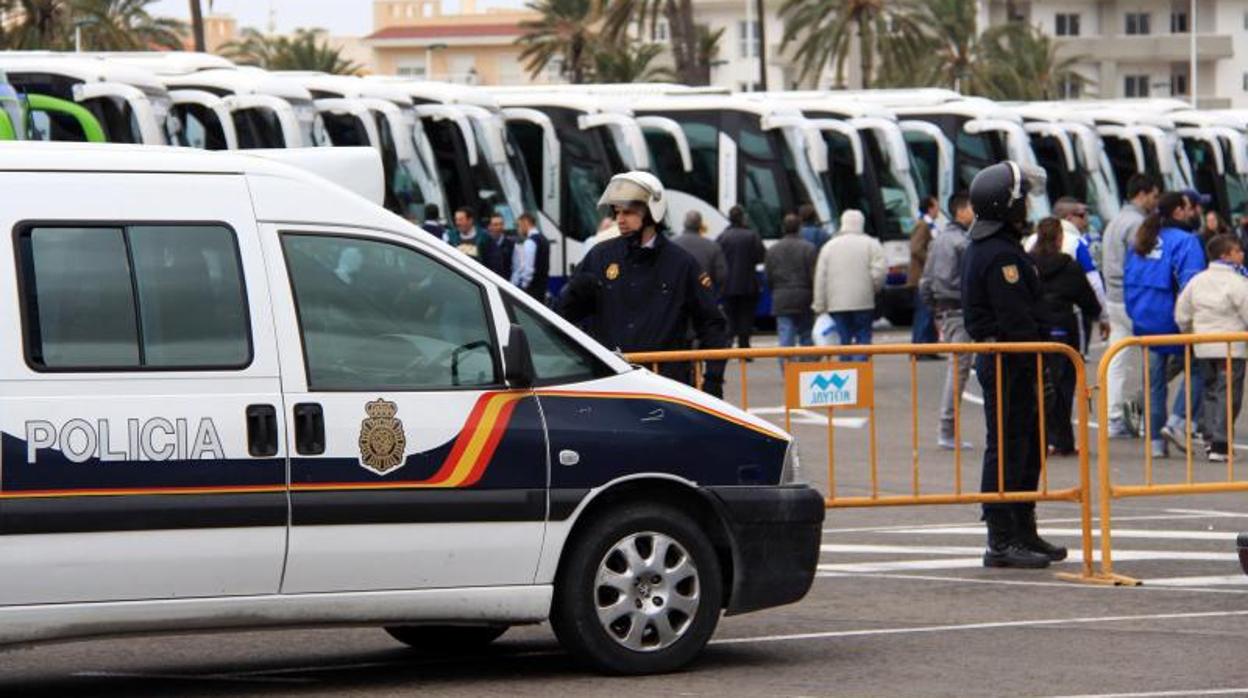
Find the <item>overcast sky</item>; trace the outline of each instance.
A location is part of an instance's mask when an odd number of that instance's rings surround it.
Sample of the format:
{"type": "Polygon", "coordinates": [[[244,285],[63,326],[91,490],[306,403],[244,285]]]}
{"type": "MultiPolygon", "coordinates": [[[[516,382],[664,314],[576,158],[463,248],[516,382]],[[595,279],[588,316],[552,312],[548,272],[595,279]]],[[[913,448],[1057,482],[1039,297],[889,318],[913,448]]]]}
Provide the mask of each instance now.
{"type": "MultiPolygon", "coordinates": [[[[237,18],[241,26],[251,26],[263,29],[268,25],[270,6],[273,10],[277,31],[286,33],[300,27],[317,27],[326,29],[337,35],[362,35],[372,32],[372,0],[212,0],[212,12],[231,14],[237,18]]],[[[189,0],[157,0],[148,7],[155,14],[189,19],[189,0]]],[[[524,3],[520,0],[482,0],[477,3],[479,8],[499,6],[519,7],[524,3]]],[[[443,0],[444,12],[458,11],[458,0],[443,0]]],[[[204,11],[208,12],[208,0],[201,0],[204,11]]]]}

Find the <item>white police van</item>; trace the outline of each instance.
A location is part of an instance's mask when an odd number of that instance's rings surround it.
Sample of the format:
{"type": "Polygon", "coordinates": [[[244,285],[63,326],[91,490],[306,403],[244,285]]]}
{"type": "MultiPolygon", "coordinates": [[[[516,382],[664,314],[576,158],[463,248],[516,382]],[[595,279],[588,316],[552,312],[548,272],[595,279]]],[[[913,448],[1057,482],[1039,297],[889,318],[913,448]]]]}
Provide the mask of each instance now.
{"type": "MultiPolygon", "coordinates": [[[[627,363],[474,262],[361,196],[295,167],[254,156],[149,147],[14,143],[0,146],[0,288],[0,555],[0,645],[133,633],[332,624],[377,625],[411,646],[448,648],[490,642],[511,625],[550,621],[565,647],[600,670],[624,674],[670,670],[689,662],[707,642],[721,616],[797,601],[809,590],[816,564],[823,511],[820,495],[792,482],[797,456],[790,436],[752,415],[627,363]]],[[[324,171],[347,172],[364,161],[372,184],[382,181],[375,153],[335,149],[312,153],[324,171]]]]}

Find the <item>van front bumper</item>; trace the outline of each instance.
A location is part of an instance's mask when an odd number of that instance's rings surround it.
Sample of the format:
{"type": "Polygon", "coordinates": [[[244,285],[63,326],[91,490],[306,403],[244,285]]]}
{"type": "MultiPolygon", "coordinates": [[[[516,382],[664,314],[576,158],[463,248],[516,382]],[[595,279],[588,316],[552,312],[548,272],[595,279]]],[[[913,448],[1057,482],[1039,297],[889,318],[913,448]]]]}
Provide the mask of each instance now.
{"type": "Polygon", "coordinates": [[[707,487],[728,530],[733,560],[732,586],[726,613],[732,615],[795,602],[804,597],[812,584],[819,557],[822,527],[825,512],[823,496],[806,485],[789,486],[729,487],[707,487]]]}

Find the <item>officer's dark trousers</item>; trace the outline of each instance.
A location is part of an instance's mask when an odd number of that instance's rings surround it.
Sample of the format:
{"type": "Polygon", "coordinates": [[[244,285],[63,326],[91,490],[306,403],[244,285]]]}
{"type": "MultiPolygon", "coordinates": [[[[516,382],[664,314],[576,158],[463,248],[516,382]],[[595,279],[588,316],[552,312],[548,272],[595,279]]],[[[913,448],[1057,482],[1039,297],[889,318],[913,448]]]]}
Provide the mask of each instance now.
{"type": "MultiPolygon", "coordinates": [[[[976,373],[983,392],[987,430],[981,487],[982,493],[996,492],[998,488],[998,439],[1004,439],[1004,491],[1034,491],[1038,487],[1040,464],[1036,390],[1036,358],[1032,354],[1002,355],[1002,420],[1004,433],[997,433],[996,354],[982,353],[976,356],[976,373]]],[[[1034,508],[1034,503],[1020,504],[983,504],[985,514],[995,511],[1034,508]]]]}

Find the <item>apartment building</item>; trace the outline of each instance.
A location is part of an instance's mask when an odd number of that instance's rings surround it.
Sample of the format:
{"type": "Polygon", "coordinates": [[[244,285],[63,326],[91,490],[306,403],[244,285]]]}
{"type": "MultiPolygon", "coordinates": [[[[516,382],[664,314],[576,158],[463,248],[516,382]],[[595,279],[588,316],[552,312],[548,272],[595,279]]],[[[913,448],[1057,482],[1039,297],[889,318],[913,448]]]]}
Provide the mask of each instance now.
{"type": "MultiPolygon", "coordinates": [[[[1133,97],[1176,97],[1190,100],[1194,83],[1199,106],[1206,108],[1248,108],[1248,3],[1243,0],[1197,0],[1193,18],[1191,0],[981,0],[980,26],[991,26],[1010,21],[1028,22],[1060,41],[1062,55],[1079,57],[1078,71],[1092,81],[1082,96],[1110,98],[1133,97]],[[1195,37],[1196,72],[1194,81],[1191,66],[1193,32],[1195,37]]],[[[1078,88],[1071,85],[1069,96],[1081,96],[1078,88]]]]}
{"type": "MultiPolygon", "coordinates": [[[[537,18],[537,13],[527,10],[494,9],[478,10],[474,0],[461,0],[459,13],[445,14],[440,0],[373,0],[374,32],[363,39],[363,44],[372,50],[375,69],[380,74],[391,74],[424,79],[483,85],[509,85],[534,83],[519,60],[521,49],[514,43],[524,32],[519,23],[537,18]]],[[[556,65],[535,82],[550,82],[558,78],[556,65]]]]}

